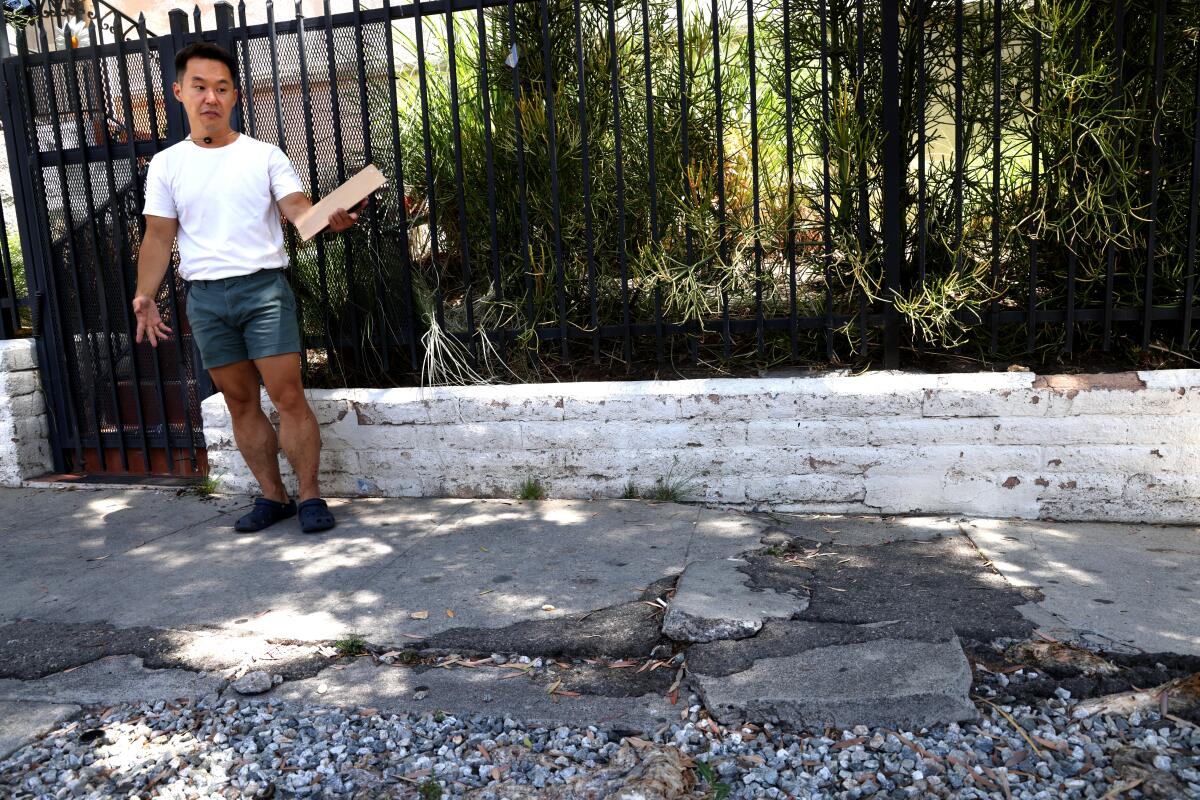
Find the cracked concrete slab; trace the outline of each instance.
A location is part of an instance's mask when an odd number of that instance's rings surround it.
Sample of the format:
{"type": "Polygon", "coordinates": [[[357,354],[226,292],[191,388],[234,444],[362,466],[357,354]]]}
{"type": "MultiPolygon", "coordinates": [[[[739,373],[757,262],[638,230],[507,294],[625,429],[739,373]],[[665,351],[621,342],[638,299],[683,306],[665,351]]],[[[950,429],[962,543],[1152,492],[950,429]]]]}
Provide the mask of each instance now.
{"type": "Polygon", "coordinates": [[[533,657],[593,657],[602,655],[623,658],[645,658],[663,639],[661,631],[662,610],[646,602],[664,596],[675,584],[675,578],[664,578],[654,583],[643,592],[637,601],[600,609],[576,617],[523,621],[504,628],[454,628],[434,635],[419,646],[436,651],[488,653],[518,653],[533,657]]]}
{"type": "Polygon", "coordinates": [[[196,699],[219,691],[225,682],[218,676],[181,670],[153,670],[145,668],[141,659],[135,656],[110,656],[74,669],[31,681],[0,680],[0,700],[18,700],[85,705],[95,705],[158,700],[196,699]]]}
{"type": "Polygon", "coordinates": [[[56,728],[63,722],[81,710],[79,705],[71,704],[25,701],[0,701],[0,761],[28,742],[56,728]]]}
{"type": "Polygon", "coordinates": [[[802,539],[808,542],[858,547],[889,544],[894,542],[926,541],[960,533],[958,519],[954,517],[862,517],[769,513],[760,512],[749,515],[765,525],[764,534],[780,534],[787,537],[802,539]]]}
{"type": "Polygon", "coordinates": [[[849,728],[858,725],[890,725],[910,729],[975,718],[978,714],[968,697],[972,672],[957,639],[936,643],[884,638],[873,641],[818,648],[791,656],[760,659],[749,669],[729,676],[692,675],[710,713],[727,725],[746,720],[768,720],[808,729],[849,728]]]}
{"type": "Polygon", "coordinates": [[[580,726],[594,725],[631,731],[650,731],[679,716],[678,711],[661,693],[630,697],[587,695],[572,697],[549,694],[547,685],[526,677],[512,678],[514,671],[501,668],[449,669],[428,669],[420,672],[405,667],[375,666],[367,659],[359,659],[345,669],[327,670],[317,677],[283,684],[262,697],[293,703],[377,708],[384,713],[423,713],[439,711],[460,716],[478,714],[509,717],[547,726],[569,725],[580,726]]]}
{"type": "Polygon", "coordinates": [[[750,669],[757,660],[787,657],[817,649],[888,639],[928,642],[945,642],[955,637],[949,628],[918,623],[913,621],[897,620],[887,624],[869,624],[861,625],[799,620],[769,620],[754,639],[716,641],[692,646],[687,652],[689,671],[713,677],[730,675],[750,669]]]}
{"type": "Polygon", "coordinates": [[[1200,528],[1110,523],[1003,522],[975,520],[963,524],[963,530],[1009,584],[1040,592],[1034,602],[1017,609],[1031,622],[1057,638],[1077,638],[1108,649],[1200,655],[1200,528]]]}
{"type": "Polygon", "coordinates": [[[787,588],[799,582],[811,590],[809,607],[799,616],[803,620],[855,625],[901,621],[934,630],[946,628],[969,640],[990,641],[997,638],[1025,639],[1035,627],[1014,608],[1041,597],[1035,588],[1014,588],[988,566],[968,538],[960,534],[921,541],[898,541],[891,544],[859,547],[834,544],[791,554],[782,559],[765,556],[750,557],[747,570],[752,577],[752,585],[767,588],[787,588]]]}
{"type": "MultiPolygon", "coordinates": [[[[0,620],[35,619],[50,622],[104,622],[120,628],[205,629],[277,639],[330,640],[354,630],[374,642],[399,644],[456,629],[502,629],[526,620],[567,620],[606,607],[636,601],[649,584],[682,571],[695,534],[699,509],[671,504],[425,500],[361,500],[336,502],[340,525],[321,537],[303,537],[287,522],[251,537],[234,535],[229,528],[241,508],[221,512],[196,498],[132,492],[120,496],[122,518],[138,531],[120,533],[114,524],[84,522],[107,492],[67,492],[61,494],[62,515],[79,523],[51,533],[52,543],[13,529],[1,538],[0,570],[12,573],[10,582],[0,581],[0,620]],[[153,530],[173,532],[154,538],[142,534],[153,530]]],[[[0,518],[19,518],[26,490],[0,490],[0,518]]]]}
{"type": "Polygon", "coordinates": [[[741,639],[754,636],[768,619],[788,619],[805,610],[809,599],[801,593],[749,586],[751,577],[743,570],[749,563],[742,559],[699,560],[688,564],[678,582],[675,595],[670,601],[663,624],[663,633],[677,642],[707,642],[723,639],[741,639]]]}

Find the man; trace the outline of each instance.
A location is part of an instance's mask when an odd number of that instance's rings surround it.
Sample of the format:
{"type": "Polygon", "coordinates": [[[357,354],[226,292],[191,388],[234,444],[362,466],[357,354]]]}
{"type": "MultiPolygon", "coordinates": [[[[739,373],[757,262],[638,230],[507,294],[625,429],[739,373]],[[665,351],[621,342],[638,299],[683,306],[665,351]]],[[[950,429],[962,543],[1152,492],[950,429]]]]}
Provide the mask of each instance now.
{"type": "MultiPolygon", "coordinates": [[[[236,60],[224,49],[212,43],[195,43],[177,53],[174,95],[186,110],[192,136],[161,152],[150,163],[145,194],[146,229],[138,257],[138,286],[133,303],[139,344],[145,337],[153,346],[173,332],[160,317],[155,299],[166,272],[177,234],[182,278],[188,282],[187,314],[204,366],[229,407],[237,446],[262,489],[251,511],[234,525],[238,532],[254,532],[298,514],[302,531],[310,534],[334,527],[335,519],[319,493],[318,476],[321,442],[316,419],[303,392],[295,298],[285,278],[286,256],[279,213],[293,223],[312,205],[291,162],[279,148],[235,132],[229,122],[237,100],[236,60]],[[281,477],[277,453],[280,443],[299,480],[299,505],[290,497],[281,477]],[[279,413],[279,437],[260,406],[260,379],[279,413]]],[[[330,230],[340,233],[353,225],[357,215],[340,208],[329,219],[330,230]]]]}

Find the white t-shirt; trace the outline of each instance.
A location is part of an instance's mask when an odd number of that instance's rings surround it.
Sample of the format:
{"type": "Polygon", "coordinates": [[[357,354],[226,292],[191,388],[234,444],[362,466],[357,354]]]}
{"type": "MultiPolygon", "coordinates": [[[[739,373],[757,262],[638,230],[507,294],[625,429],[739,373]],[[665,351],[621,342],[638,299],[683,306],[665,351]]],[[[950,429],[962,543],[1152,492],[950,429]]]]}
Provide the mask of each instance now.
{"type": "Polygon", "coordinates": [[[291,161],[277,146],[240,134],[231,144],[216,148],[205,148],[185,139],[153,157],[147,174],[144,215],[177,219],[181,276],[186,280],[210,280],[250,274],[263,269],[283,268],[288,265],[277,201],[304,188],[291,161]]]}

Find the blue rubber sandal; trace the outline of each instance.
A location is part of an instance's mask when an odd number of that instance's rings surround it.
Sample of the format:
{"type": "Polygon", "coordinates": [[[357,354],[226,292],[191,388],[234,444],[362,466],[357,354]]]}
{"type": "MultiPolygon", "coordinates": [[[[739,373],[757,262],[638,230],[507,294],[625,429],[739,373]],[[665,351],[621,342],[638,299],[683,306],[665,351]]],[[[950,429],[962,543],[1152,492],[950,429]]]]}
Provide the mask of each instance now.
{"type": "Polygon", "coordinates": [[[256,497],[251,511],[236,522],[234,527],[235,531],[242,533],[251,533],[260,531],[280,521],[296,515],[297,509],[295,502],[291,500],[286,504],[270,500],[264,497],[256,497]]]}
{"type": "Polygon", "coordinates": [[[298,507],[299,519],[302,532],[307,533],[318,533],[333,528],[336,523],[334,516],[330,511],[325,500],[318,498],[312,498],[301,503],[298,507]]]}

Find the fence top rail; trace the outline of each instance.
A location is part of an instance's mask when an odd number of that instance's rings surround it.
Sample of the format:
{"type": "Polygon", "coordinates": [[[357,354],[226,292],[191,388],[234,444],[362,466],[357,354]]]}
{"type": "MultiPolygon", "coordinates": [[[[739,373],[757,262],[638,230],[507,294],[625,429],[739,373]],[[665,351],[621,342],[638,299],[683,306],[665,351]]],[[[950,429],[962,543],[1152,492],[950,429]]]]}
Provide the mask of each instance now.
{"type": "MultiPolygon", "coordinates": [[[[427,0],[423,2],[397,5],[388,8],[367,9],[330,14],[329,27],[335,29],[421,17],[445,15],[448,9],[452,13],[465,12],[507,6],[508,0],[427,0]]],[[[141,39],[128,39],[123,41],[77,48],[75,59],[90,59],[92,49],[97,47],[100,58],[124,55],[139,55],[141,51],[141,39]]],[[[51,64],[66,64],[70,58],[66,50],[55,50],[48,52],[28,52],[23,61],[30,66],[40,66],[47,61],[51,64]]],[[[198,39],[216,42],[219,32],[215,25],[202,31],[189,30],[185,35],[185,42],[198,39]]],[[[244,27],[246,37],[252,39],[269,37],[270,23],[260,23],[244,27]]],[[[275,35],[295,34],[300,19],[275,21],[275,35]]],[[[323,14],[303,18],[303,24],[306,31],[326,28],[326,19],[323,14]]],[[[151,50],[163,50],[162,41],[171,39],[170,35],[150,35],[146,38],[151,50]]],[[[191,22],[191,15],[182,9],[175,9],[172,13],[186,14],[191,22]]],[[[539,0],[514,0],[519,5],[539,0]]],[[[18,59],[18,55],[12,55],[5,61],[18,59]]],[[[238,26],[233,29],[241,32],[243,28],[238,26]]]]}

